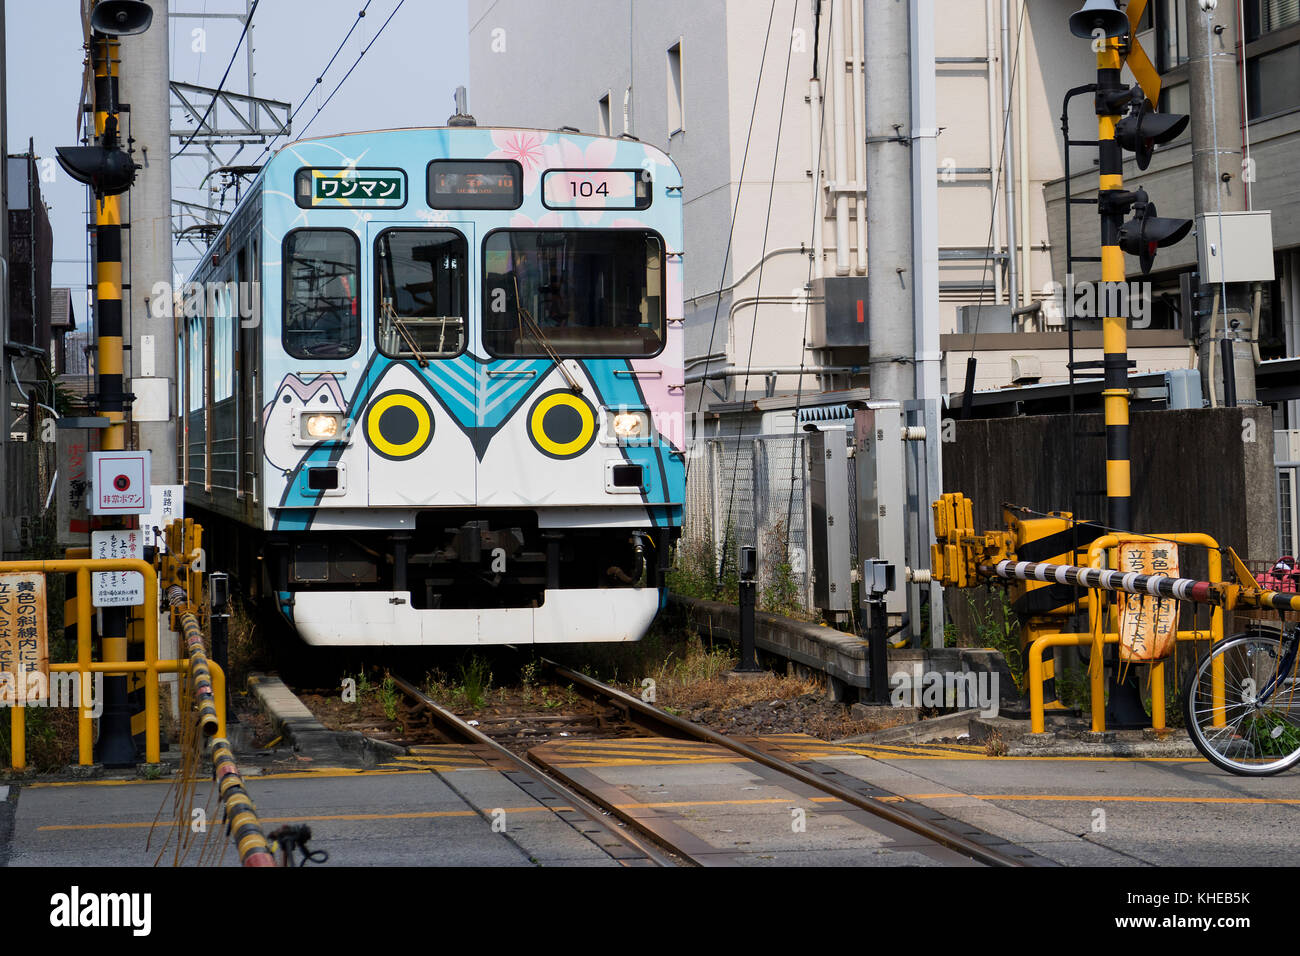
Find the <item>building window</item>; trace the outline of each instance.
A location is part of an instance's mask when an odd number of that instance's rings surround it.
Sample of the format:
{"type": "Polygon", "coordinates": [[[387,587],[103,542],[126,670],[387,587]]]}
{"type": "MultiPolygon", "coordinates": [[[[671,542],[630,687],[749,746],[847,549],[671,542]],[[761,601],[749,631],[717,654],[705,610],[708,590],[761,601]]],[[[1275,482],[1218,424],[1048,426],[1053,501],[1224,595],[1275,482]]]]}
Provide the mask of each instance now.
{"type": "Polygon", "coordinates": [[[611,93],[607,91],[598,101],[597,131],[601,135],[607,136],[612,135],[611,118],[611,93]]]}
{"type": "Polygon", "coordinates": [[[1300,44],[1295,44],[1252,57],[1247,62],[1248,104],[1250,120],[1285,112],[1300,107],[1300,44]]]}
{"type": "Polygon", "coordinates": [[[682,42],[680,40],[667,50],[667,86],[668,128],[670,136],[684,130],[684,100],[682,66],[682,42]]]}
{"type": "Polygon", "coordinates": [[[1156,68],[1161,73],[1172,70],[1188,60],[1187,40],[1187,25],[1185,17],[1184,0],[1158,0],[1154,12],[1157,41],[1156,48],[1156,68]]]}
{"type": "Polygon", "coordinates": [[[1300,0],[1248,0],[1245,4],[1246,26],[1246,40],[1254,40],[1268,33],[1290,26],[1300,24],[1300,0]]]}

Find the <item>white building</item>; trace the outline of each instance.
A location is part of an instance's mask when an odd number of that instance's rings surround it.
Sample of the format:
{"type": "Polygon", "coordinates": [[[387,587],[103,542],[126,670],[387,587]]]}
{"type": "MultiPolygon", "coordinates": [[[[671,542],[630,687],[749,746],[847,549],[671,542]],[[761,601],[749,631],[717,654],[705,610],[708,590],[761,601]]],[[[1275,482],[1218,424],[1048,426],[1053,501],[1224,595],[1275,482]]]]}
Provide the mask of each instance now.
{"type": "MultiPolygon", "coordinates": [[[[810,374],[820,370],[865,367],[863,348],[821,348],[815,306],[805,352],[806,284],[817,276],[865,276],[867,238],[862,207],[864,112],[863,25],[861,0],[583,0],[469,0],[471,109],[481,124],[560,127],[634,136],[667,150],[682,169],[685,185],[687,380],[710,373],[702,407],[796,389],[805,367],[804,392],[869,384],[862,373],[810,374]],[[834,99],[843,88],[843,125],[834,99]]],[[[1064,316],[1053,307],[1011,319],[1008,307],[1038,302],[1051,281],[1064,281],[1061,225],[1049,232],[1045,186],[1064,177],[1060,113],[1065,90],[1095,80],[1095,60],[1087,42],[1071,36],[1066,25],[1076,0],[936,0],[940,292],[945,391],[961,390],[967,355],[978,353],[978,388],[1067,378],[1064,316]],[[1003,304],[1002,311],[982,311],[978,331],[961,322],[960,306],[1003,304]]],[[[1130,329],[1129,348],[1137,372],[1188,367],[1189,352],[1172,312],[1155,310],[1148,327],[1130,329]]],[[[1179,195],[1160,195],[1162,213],[1191,217],[1190,174],[1179,195]]],[[[1100,359],[1100,333],[1080,322],[1076,359],[1100,359]]],[[[1076,206],[1074,235],[1096,244],[1096,207],[1076,206]]],[[[1073,109],[1076,139],[1096,138],[1090,102],[1073,109]]],[[[1195,257],[1193,239],[1161,253],[1182,262],[1195,257]]],[[[1095,152],[1074,150],[1072,172],[1094,168],[1095,152]]],[[[842,322],[852,323],[857,293],[850,282],[842,322]]],[[[698,386],[688,389],[688,410],[700,401],[698,386]]]]}

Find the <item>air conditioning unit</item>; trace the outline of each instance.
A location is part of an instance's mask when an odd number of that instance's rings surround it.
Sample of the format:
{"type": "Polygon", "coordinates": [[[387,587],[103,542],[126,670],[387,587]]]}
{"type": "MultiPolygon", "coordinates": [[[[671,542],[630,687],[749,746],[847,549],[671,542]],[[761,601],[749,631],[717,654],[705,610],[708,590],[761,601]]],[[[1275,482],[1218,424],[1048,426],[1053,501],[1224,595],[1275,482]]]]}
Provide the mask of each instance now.
{"type": "Polygon", "coordinates": [[[1042,376],[1041,362],[1038,356],[1032,355],[1012,355],[1010,358],[1012,383],[1022,385],[1035,384],[1041,380],[1042,376]]]}

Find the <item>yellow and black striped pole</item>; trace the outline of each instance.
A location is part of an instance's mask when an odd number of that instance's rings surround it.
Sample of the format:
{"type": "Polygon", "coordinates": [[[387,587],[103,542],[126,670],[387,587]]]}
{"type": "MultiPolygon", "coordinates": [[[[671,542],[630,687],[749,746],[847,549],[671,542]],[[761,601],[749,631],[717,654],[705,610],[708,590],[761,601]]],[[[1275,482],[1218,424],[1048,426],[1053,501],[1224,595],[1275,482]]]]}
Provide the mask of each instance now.
{"type": "MultiPolygon", "coordinates": [[[[1108,37],[1097,52],[1097,103],[1098,125],[1101,286],[1097,298],[1117,307],[1130,297],[1106,293],[1126,281],[1125,258],[1119,235],[1136,196],[1123,188],[1123,148],[1115,135],[1130,94],[1120,79],[1125,57],[1121,45],[1128,40],[1124,37],[1108,37]]],[[[1127,316],[1106,314],[1102,319],[1104,385],[1102,390],[1106,451],[1107,526],[1117,534],[1132,528],[1127,331],[1127,316]]],[[[1133,670],[1121,673],[1117,652],[1112,652],[1110,691],[1106,716],[1108,727],[1145,726],[1148,722],[1133,670]]]]}
{"type": "MultiPolygon", "coordinates": [[[[1097,82],[1099,169],[1099,207],[1101,214],[1101,279],[1103,283],[1122,283],[1126,280],[1125,261],[1119,235],[1128,206],[1122,201],[1108,203],[1108,196],[1117,198],[1124,195],[1122,169],[1123,153],[1115,134],[1122,115],[1106,111],[1115,109],[1113,95],[1124,91],[1120,76],[1123,63],[1119,38],[1109,38],[1097,56],[1098,76],[1097,82]]],[[[1106,443],[1106,474],[1107,524],[1114,529],[1131,529],[1130,501],[1131,497],[1130,468],[1128,366],[1126,316],[1104,316],[1102,320],[1104,387],[1102,392],[1106,443]]],[[[1105,296],[1111,302],[1127,301],[1127,297],[1105,296]]]]}
{"type": "MultiPolygon", "coordinates": [[[[123,344],[122,227],[120,198],[117,194],[93,197],[95,244],[95,322],[97,338],[98,413],[109,421],[101,432],[100,448],[106,452],[126,449],[123,344]]],[[[95,133],[100,146],[113,149],[119,141],[119,39],[94,32],[92,39],[95,133]]],[[[136,762],[126,675],[105,676],[105,708],[101,722],[97,761],[107,766],[131,766],[136,762]]],[[[128,660],[127,609],[122,607],[103,608],[102,656],[106,663],[128,660]]]]}

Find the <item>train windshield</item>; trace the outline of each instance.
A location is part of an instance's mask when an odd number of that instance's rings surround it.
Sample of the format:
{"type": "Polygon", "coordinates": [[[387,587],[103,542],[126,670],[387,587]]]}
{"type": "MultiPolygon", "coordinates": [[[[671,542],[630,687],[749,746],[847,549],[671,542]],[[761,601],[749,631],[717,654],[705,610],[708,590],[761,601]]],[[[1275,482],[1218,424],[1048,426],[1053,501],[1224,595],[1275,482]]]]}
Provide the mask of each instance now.
{"type": "Polygon", "coordinates": [[[499,230],[489,235],[484,244],[483,336],[487,352],[499,356],[644,356],[659,353],[664,341],[664,253],[662,240],[652,232],[634,230],[499,230]]]}
{"type": "Polygon", "coordinates": [[[459,354],[464,349],[466,336],[466,302],[468,294],[467,242],[461,234],[452,230],[404,229],[386,231],[376,240],[376,340],[379,348],[386,356],[421,359],[428,356],[443,357],[459,354]]]}
{"type": "Polygon", "coordinates": [[[285,238],[284,271],[283,341],[286,353],[298,358],[340,358],[352,355],[359,348],[361,331],[358,307],[359,242],[352,232],[336,229],[300,229],[292,232],[285,238]]]}

